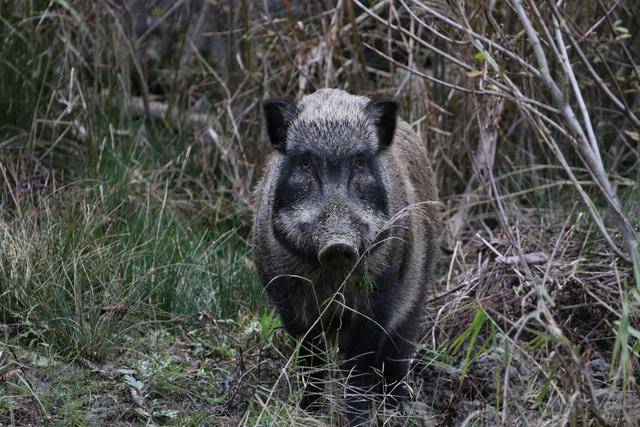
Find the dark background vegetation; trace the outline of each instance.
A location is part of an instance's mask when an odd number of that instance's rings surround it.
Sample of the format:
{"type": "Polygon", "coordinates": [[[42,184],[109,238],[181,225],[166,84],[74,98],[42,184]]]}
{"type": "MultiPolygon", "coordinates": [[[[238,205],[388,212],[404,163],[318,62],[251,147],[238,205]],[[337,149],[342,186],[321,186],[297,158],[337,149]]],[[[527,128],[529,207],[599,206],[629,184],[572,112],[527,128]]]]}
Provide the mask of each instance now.
{"type": "Polygon", "coordinates": [[[640,10],[635,0],[564,1],[317,1],[142,1],[0,0],[0,397],[0,425],[188,424],[195,425],[334,424],[340,422],[340,375],[330,375],[324,412],[314,416],[297,409],[295,344],[285,337],[261,290],[253,269],[249,244],[253,189],[270,148],[262,125],[261,102],[268,97],[298,97],[322,87],[338,87],[354,93],[394,95],[401,101],[401,115],[423,138],[431,154],[446,210],[438,274],[431,290],[425,333],[411,379],[416,394],[401,412],[379,414],[380,419],[399,424],[551,425],[634,424],[640,409],[637,389],[640,342],[640,266],[635,265],[640,217],[640,10]]]}

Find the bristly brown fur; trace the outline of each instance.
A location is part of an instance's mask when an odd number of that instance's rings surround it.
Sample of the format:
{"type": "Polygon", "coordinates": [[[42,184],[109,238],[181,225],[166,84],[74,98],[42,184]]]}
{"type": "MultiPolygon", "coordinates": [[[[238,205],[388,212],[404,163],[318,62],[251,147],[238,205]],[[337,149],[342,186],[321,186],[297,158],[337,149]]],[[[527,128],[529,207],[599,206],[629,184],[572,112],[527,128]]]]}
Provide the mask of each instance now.
{"type": "MultiPolygon", "coordinates": [[[[385,186],[389,209],[388,215],[381,221],[372,220],[374,235],[367,240],[367,247],[358,268],[347,278],[321,267],[315,260],[302,257],[283,246],[274,235],[274,196],[286,156],[279,148],[268,160],[263,178],[256,189],[256,206],[253,233],[253,248],[257,269],[268,294],[278,310],[286,330],[294,336],[310,341],[337,335],[340,348],[346,360],[355,360],[345,367],[364,376],[353,382],[355,390],[364,390],[373,386],[372,369],[383,369],[387,385],[398,385],[406,375],[422,321],[425,289],[428,285],[434,256],[434,242],[439,230],[440,215],[434,175],[424,144],[406,122],[398,119],[393,140],[388,148],[380,152],[381,179],[385,186]],[[366,270],[376,280],[371,293],[363,294],[357,284],[361,271],[366,270]]],[[[286,143],[292,151],[298,145],[313,145],[316,150],[332,153],[348,153],[364,137],[367,144],[378,145],[375,123],[368,117],[366,107],[370,98],[350,95],[343,91],[324,89],[306,97],[298,104],[299,116],[286,125],[290,129],[286,143]]],[[[296,240],[314,239],[314,236],[301,235],[292,228],[287,230],[296,240]]],[[[363,409],[354,403],[351,408],[360,412],[360,418],[363,409]]]]}

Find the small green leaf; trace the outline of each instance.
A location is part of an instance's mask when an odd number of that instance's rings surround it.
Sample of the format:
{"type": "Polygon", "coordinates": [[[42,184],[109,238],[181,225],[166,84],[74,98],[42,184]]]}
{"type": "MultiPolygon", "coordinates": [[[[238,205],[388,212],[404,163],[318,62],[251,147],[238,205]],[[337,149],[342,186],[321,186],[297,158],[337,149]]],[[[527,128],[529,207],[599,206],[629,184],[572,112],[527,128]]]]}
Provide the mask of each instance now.
{"type": "Polygon", "coordinates": [[[124,379],[125,383],[139,391],[141,391],[144,387],[144,383],[134,378],[133,376],[129,375],[125,375],[124,379]]]}
{"type": "Polygon", "coordinates": [[[235,349],[232,348],[227,346],[214,346],[212,347],[211,348],[211,354],[215,357],[226,359],[232,359],[235,357],[236,353],[235,349]]]}
{"type": "Polygon", "coordinates": [[[174,409],[170,409],[166,408],[167,409],[162,409],[155,411],[154,410],[154,415],[157,416],[164,417],[172,419],[176,419],[179,415],[178,411],[174,409]]]}
{"type": "Polygon", "coordinates": [[[35,362],[37,366],[42,367],[48,367],[57,365],[57,363],[51,359],[47,357],[43,356],[36,356],[35,358],[35,362]]]}
{"type": "Polygon", "coordinates": [[[477,61],[482,62],[486,61],[488,59],[488,55],[486,51],[478,51],[474,56],[474,57],[477,61]]]}
{"type": "Polygon", "coordinates": [[[368,270],[365,270],[364,274],[360,282],[360,290],[363,295],[368,297],[372,292],[376,286],[374,278],[368,270]]]}
{"type": "Polygon", "coordinates": [[[276,312],[272,309],[273,310],[264,312],[259,321],[260,327],[260,338],[262,342],[268,341],[272,336],[275,330],[280,327],[280,320],[276,312]]]}
{"type": "Polygon", "coordinates": [[[219,405],[225,402],[227,396],[223,394],[223,395],[213,398],[206,398],[207,401],[212,405],[219,405]]]}
{"type": "Polygon", "coordinates": [[[475,347],[475,344],[480,332],[488,317],[483,308],[479,308],[476,313],[472,322],[470,326],[470,336],[465,358],[464,363],[462,368],[461,379],[465,379],[464,378],[472,362],[477,355],[472,357],[472,353],[475,347]]]}

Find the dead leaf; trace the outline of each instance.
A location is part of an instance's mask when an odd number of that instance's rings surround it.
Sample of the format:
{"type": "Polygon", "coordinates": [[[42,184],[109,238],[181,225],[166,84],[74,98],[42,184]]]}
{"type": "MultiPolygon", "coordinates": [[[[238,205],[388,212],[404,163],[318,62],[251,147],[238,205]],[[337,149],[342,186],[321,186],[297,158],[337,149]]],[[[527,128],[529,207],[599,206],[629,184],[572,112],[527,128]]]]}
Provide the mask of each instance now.
{"type": "MultiPolygon", "coordinates": [[[[542,264],[547,262],[548,258],[546,254],[542,252],[531,252],[523,255],[524,261],[528,264],[533,265],[542,264]]],[[[521,256],[510,256],[506,257],[504,256],[500,256],[495,259],[499,263],[510,265],[515,265],[521,262],[521,256]]]]}
{"type": "Polygon", "coordinates": [[[626,130],[625,129],[624,133],[629,136],[632,140],[636,141],[640,141],[640,133],[634,131],[626,130]]]}

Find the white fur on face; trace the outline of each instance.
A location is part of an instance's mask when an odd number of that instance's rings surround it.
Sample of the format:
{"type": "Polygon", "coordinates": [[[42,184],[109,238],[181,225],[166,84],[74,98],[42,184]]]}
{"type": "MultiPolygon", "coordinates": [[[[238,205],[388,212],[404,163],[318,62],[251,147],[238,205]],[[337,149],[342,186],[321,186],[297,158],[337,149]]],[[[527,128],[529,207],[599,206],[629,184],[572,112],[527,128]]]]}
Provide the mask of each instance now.
{"type": "Polygon", "coordinates": [[[387,218],[379,212],[369,209],[363,209],[359,206],[355,206],[355,212],[358,216],[360,221],[368,226],[368,232],[366,236],[362,236],[362,240],[368,245],[372,244],[386,223],[387,222],[387,218]]]}
{"type": "Polygon", "coordinates": [[[321,210],[321,206],[317,206],[309,203],[298,205],[291,205],[285,209],[281,209],[276,215],[274,219],[275,225],[281,230],[285,232],[289,240],[295,242],[297,246],[303,246],[312,237],[301,234],[301,230],[304,225],[316,223],[321,210]]]}
{"type": "MultiPolygon", "coordinates": [[[[355,224],[350,224],[350,221],[333,224],[322,221],[320,217],[325,207],[313,201],[300,205],[293,205],[279,211],[274,217],[274,222],[278,229],[286,233],[288,239],[297,246],[304,246],[310,244],[314,245],[319,243],[326,234],[351,234],[356,233],[355,224]],[[312,235],[301,232],[306,227],[312,235]],[[350,229],[343,229],[348,224],[350,229]]],[[[366,235],[357,236],[357,240],[368,246],[374,242],[389,219],[383,213],[368,209],[357,203],[349,203],[348,210],[352,212],[345,211],[343,215],[356,217],[358,222],[367,226],[367,231],[366,235]]]]}

